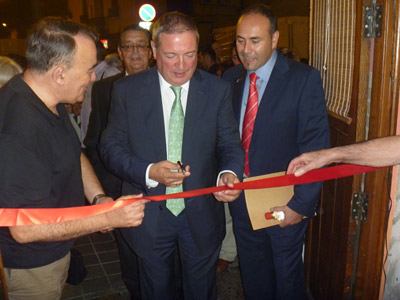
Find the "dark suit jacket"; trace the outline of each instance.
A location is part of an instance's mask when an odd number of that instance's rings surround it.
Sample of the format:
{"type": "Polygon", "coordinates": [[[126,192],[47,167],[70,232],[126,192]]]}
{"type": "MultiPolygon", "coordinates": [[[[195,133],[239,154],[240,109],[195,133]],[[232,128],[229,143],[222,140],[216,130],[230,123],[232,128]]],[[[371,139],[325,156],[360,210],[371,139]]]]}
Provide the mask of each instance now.
{"type": "MultiPolygon", "coordinates": [[[[124,78],[117,82],[114,87],[108,125],[102,136],[100,147],[102,157],[108,167],[123,178],[123,194],[143,193],[147,195],[165,194],[165,186],[160,184],[155,188],[148,189],[145,182],[145,171],[149,164],[159,162],[167,159],[162,103],[157,69],[155,67],[141,73],[124,78]]],[[[218,173],[223,170],[231,170],[241,177],[244,166],[244,153],[241,146],[239,134],[232,110],[231,91],[228,82],[200,70],[196,70],[190,82],[185,119],[182,155],[183,164],[191,166],[191,176],[185,179],[182,189],[189,190],[215,186],[218,173]]],[[[195,243],[203,253],[214,251],[221,242],[225,234],[224,211],[223,204],[215,200],[212,194],[185,199],[185,210],[189,226],[195,243]]],[[[158,217],[161,213],[160,209],[165,209],[165,201],[146,203],[145,215],[142,225],[138,227],[122,230],[125,237],[138,255],[143,256],[150,251],[158,231],[158,217]]]]}
{"type": "MultiPolygon", "coordinates": [[[[259,106],[249,151],[249,167],[251,176],[261,175],[286,170],[291,159],[305,152],[329,147],[329,131],[326,106],[322,84],[319,72],[313,68],[286,58],[278,52],[277,59],[259,106]]],[[[322,183],[307,184],[295,186],[295,193],[288,206],[295,211],[303,215],[310,217],[314,215],[322,183]]],[[[235,116],[239,122],[246,71],[242,68],[239,79],[233,83],[233,107],[235,116]]]]}
{"type": "Polygon", "coordinates": [[[98,150],[98,146],[102,132],[103,132],[107,124],[111,98],[111,94],[114,82],[123,77],[126,73],[123,72],[99,81],[97,81],[93,84],[91,104],[92,110],[90,115],[87,133],[84,142],[86,149],[86,154],[91,162],[96,174],[98,177],[107,195],[112,197],[115,199],[121,195],[122,180],[106,169],[100,158],[98,150]]]}
{"type": "Polygon", "coordinates": [[[245,72],[243,66],[241,65],[237,65],[229,68],[223,73],[223,78],[233,85],[238,79],[240,75],[244,72],[245,72]]]}

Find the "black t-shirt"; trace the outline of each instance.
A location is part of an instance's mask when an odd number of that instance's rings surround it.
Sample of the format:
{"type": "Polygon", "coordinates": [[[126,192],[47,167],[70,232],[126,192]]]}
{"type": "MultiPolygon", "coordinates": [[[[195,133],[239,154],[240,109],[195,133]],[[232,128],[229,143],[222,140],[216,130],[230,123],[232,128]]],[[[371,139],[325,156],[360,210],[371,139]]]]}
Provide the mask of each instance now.
{"type": "MultiPolygon", "coordinates": [[[[84,205],[84,198],[80,159],[80,144],[63,104],[57,105],[58,116],[52,113],[23,80],[20,76],[16,76],[0,90],[0,208],[56,208],[80,206],[84,205]]],[[[70,249],[74,241],[52,242],[42,242],[19,244],[12,238],[7,227],[0,227],[0,245],[3,257],[4,266],[10,268],[32,268],[46,265],[64,257],[70,249]]]]}

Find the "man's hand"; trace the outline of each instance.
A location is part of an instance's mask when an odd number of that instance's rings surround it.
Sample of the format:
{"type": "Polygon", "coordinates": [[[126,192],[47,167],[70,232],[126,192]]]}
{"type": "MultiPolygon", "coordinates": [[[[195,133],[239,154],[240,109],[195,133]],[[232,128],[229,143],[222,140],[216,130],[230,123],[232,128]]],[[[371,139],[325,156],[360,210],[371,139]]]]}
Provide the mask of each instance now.
{"type": "MultiPolygon", "coordinates": [[[[106,216],[111,229],[118,228],[134,227],[139,226],[142,222],[144,215],[145,204],[150,201],[145,199],[140,200],[136,201],[131,204],[115,210],[106,213],[106,216]]],[[[138,195],[129,195],[118,198],[117,200],[122,200],[135,198],[142,197],[142,194],[138,195]]]]}
{"type": "Polygon", "coordinates": [[[178,163],[173,163],[169,161],[165,160],[154,164],[150,167],[149,172],[149,178],[158,182],[168,187],[176,187],[182,184],[186,177],[190,176],[190,166],[185,166],[185,173],[184,175],[178,163]],[[177,172],[170,171],[172,170],[177,170],[177,172]]]}
{"type": "Polygon", "coordinates": [[[321,150],[317,151],[305,153],[293,159],[290,163],[287,170],[287,174],[293,174],[297,177],[302,175],[311,170],[320,168],[330,163],[329,159],[328,150],[321,150]]]}
{"type": "Polygon", "coordinates": [[[285,219],[278,225],[282,228],[284,228],[284,227],[296,224],[302,221],[303,217],[303,216],[294,211],[290,208],[287,206],[280,206],[278,207],[274,207],[270,209],[272,212],[277,211],[283,211],[285,214],[285,219]]]}
{"type": "MultiPolygon", "coordinates": [[[[225,190],[213,193],[215,198],[219,201],[224,202],[231,202],[235,200],[240,195],[241,191],[242,190],[238,190],[229,189],[225,190]]],[[[240,182],[238,178],[233,174],[228,172],[221,174],[218,184],[218,186],[225,185],[231,188],[233,188],[235,183],[239,183],[240,182]]]]}
{"type": "MultiPolygon", "coordinates": [[[[111,202],[115,201],[113,199],[113,198],[106,196],[101,198],[100,198],[95,205],[111,202]]],[[[102,233],[106,233],[113,230],[113,228],[108,228],[110,229],[101,230],[100,232],[102,233]]]]}

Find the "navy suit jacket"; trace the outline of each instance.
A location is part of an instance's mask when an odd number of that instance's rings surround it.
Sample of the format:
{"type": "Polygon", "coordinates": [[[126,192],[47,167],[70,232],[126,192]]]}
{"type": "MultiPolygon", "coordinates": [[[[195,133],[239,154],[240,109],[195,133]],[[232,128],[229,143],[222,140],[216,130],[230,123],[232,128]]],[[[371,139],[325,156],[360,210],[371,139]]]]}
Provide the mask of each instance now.
{"type": "Polygon", "coordinates": [[[85,151],[106,194],[114,198],[118,198],[121,194],[122,180],[106,169],[100,158],[98,147],[102,133],[106,127],[108,119],[108,115],[110,107],[111,98],[111,94],[114,82],[124,77],[126,72],[122,72],[113,76],[94,82],[92,89],[92,94],[91,105],[92,109],[89,120],[88,128],[84,142],[86,151],[85,151]]]}
{"type": "MultiPolygon", "coordinates": [[[[315,69],[301,63],[288,59],[278,52],[277,59],[259,106],[255,122],[251,143],[249,149],[249,162],[250,176],[256,176],[286,170],[290,160],[302,153],[325,148],[329,148],[329,130],[326,106],[322,84],[319,72],[315,69]]],[[[312,183],[295,186],[295,193],[288,206],[299,214],[310,217],[314,215],[322,183],[312,183]]],[[[233,107],[235,116],[239,124],[241,105],[246,72],[242,67],[239,77],[233,84],[233,107]]]]}
{"type": "MultiPolygon", "coordinates": [[[[142,193],[149,195],[165,194],[165,186],[161,184],[154,188],[148,189],[145,182],[145,171],[149,164],[159,162],[167,159],[163,112],[159,80],[157,69],[154,67],[141,73],[121,79],[114,86],[108,125],[101,138],[100,151],[103,159],[107,166],[124,180],[122,189],[124,195],[142,193]]],[[[223,170],[230,170],[236,173],[240,180],[244,166],[244,152],[241,146],[237,125],[232,112],[231,91],[229,84],[224,80],[197,69],[190,81],[185,118],[182,157],[183,164],[191,166],[191,176],[185,179],[183,185],[183,191],[215,186],[218,173],[223,170]]],[[[201,252],[206,253],[215,250],[220,244],[225,234],[224,211],[223,204],[215,200],[212,194],[185,199],[185,211],[193,239],[201,252]]],[[[165,209],[165,201],[161,202],[151,202],[146,204],[144,221],[141,226],[122,230],[125,238],[138,255],[144,256],[151,250],[158,231],[158,219],[161,209],[165,209]]]]}

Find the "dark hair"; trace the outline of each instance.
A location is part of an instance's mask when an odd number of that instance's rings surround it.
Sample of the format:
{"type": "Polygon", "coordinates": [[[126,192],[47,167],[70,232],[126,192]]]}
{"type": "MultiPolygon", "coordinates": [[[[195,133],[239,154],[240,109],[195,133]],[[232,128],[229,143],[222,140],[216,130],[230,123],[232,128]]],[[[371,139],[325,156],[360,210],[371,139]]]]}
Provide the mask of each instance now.
{"type": "Polygon", "coordinates": [[[216,63],[214,64],[209,68],[208,72],[215,75],[222,77],[222,75],[225,70],[225,68],[223,64],[220,64],[216,63]],[[218,75],[218,71],[222,72],[221,73],[221,75],[218,75]]]}
{"type": "Polygon", "coordinates": [[[235,49],[236,47],[236,40],[234,40],[231,45],[231,50],[235,49]]]}
{"type": "Polygon", "coordinates": [[[282,48],[277,49],[286,57],[293,60],[298,60],[298,58],[295,52],[291,49],[286,47],[282,47],[282,48]]]}
{"type": "Polygon", "coordinates": [[[97,61],[103,61],[105,59],[106,55],[106,49],[104,47],[103,43],[100,41],[96,41],[96,53],[97,61]]]}
{"type": "Polygon", "coordinates": [[[211,59],[215,62],[217,58],[216,55],[215,51],[213,50],[211,46],[204,46],[206,47],[202,47],[199,51],[199,54],[200,52],[203,56],[205,55],[209,55],[211,59]]]}
{"type": "Polygon", "coordinates": [[[140,31],[144,33],[145,34],[149,44],[151,40],[151,35],[150,31],[146,29],[141,27],[137,24],[133,24],[123,28],[125,29],[121,32],[120,39],[120,46],[122,46],[122,42],[123,36],[127,31],[140,31]]]}
{"type": "Polygon", "coordinates": [[[71,20],[67,20],[57,17],[48,17],[38,21],[30,31],[27,41],[26,55],[28,67],[40,73],[45,73],[57,64],[62,64],[69,68],[72,64],[76,50],[76,43],[74,37],[79,34],[83,34],[91,39],[95,42],[97,41],[97,35],[90,28],[71,20]]]}
{"type": "Polygon", "coordinates": [[[6,56],[10,58],[20,65],[24,71],[27,67],[27,62],[26,57],[20,55],[15,53],[8,53],[6,56]]]}
{"type": "Polygon", "coordinates": [[[151,29],[152,33],[152,37],[155,44],[157,46],[159,42],[159,38],[162,33],[170,34],[177,33],[181,33],[189,31],[193,31],[196,37],[198,43],[199,41],[199,35],[197,27],[194,21],[188,16],[179,12],[175,11],[173,12],[169,12],[164,14],[153,24],[151,29]]]}
{"type": "Polygon", "coordinates": [[[271,25],[270,30],[271,37],[278,29],[278,27],[277,18],[271,10],[266,4],[260,3],[256,3],[244,9],[241,13],[239,20],[245,15],[256,14],[260,14],[264,16],[269,20],[271,25]]]}

